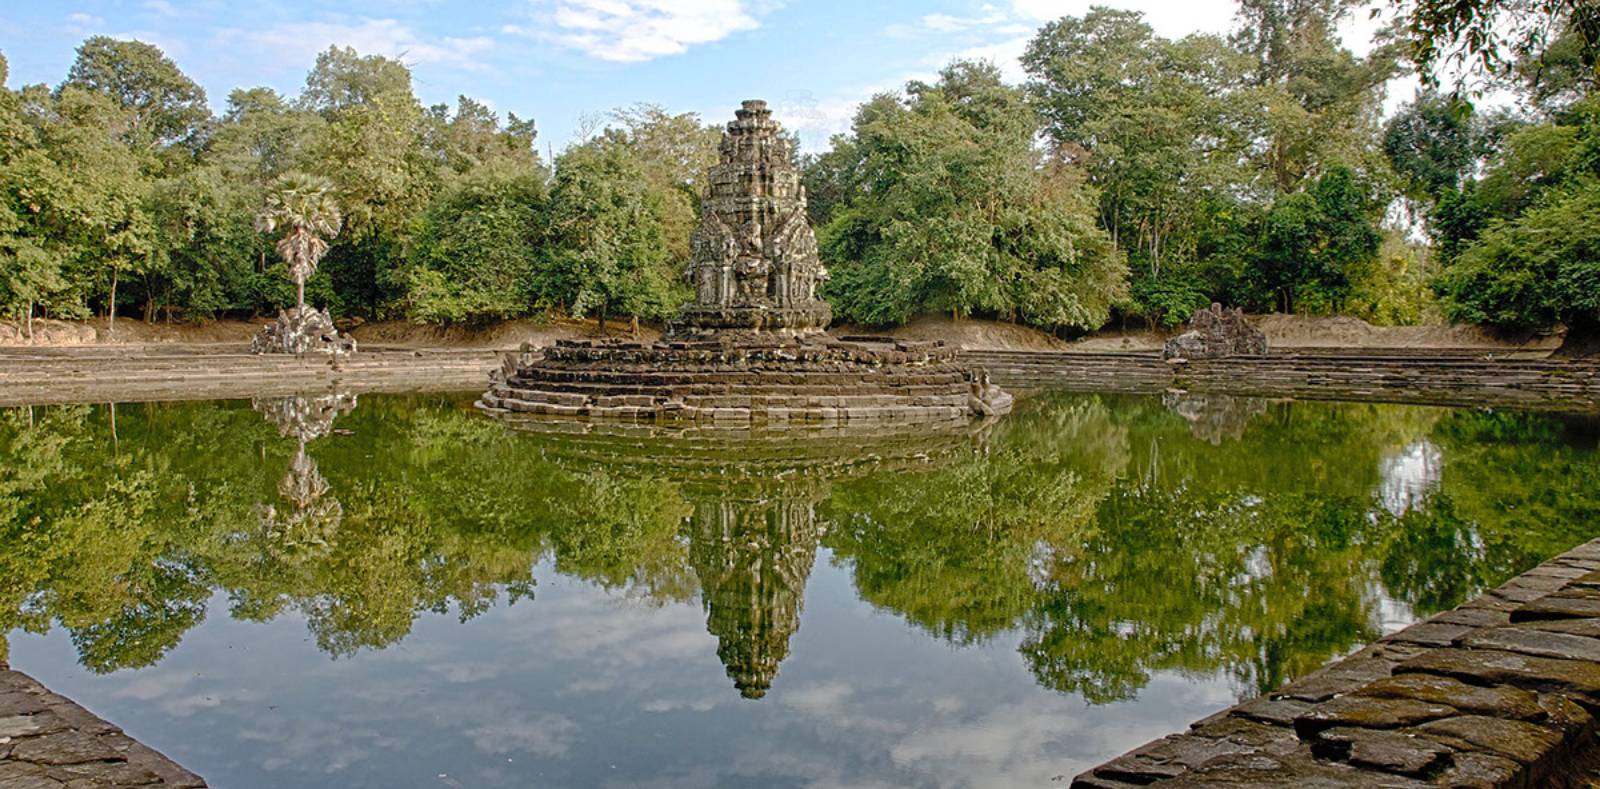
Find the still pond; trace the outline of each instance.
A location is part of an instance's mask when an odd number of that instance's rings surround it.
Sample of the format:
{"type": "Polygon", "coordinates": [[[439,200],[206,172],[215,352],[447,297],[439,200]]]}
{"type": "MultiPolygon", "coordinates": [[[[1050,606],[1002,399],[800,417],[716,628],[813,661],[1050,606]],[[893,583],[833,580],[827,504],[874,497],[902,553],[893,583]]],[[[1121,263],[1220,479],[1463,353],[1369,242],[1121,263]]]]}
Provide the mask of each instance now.
{"type": "Polygon", "coordinates": [[[1405,624],[1450,606],[1600,532],[1600,422],[1583,417],[1415,406],[1052,393],[1029,398],[997,426],[926,433],[646,436],[501,423],[473,411],[469,394],[0,409],[0,656],[222,787],[358,787],[1047,786],[1229,704],[1283,683],[1405,624]]]}

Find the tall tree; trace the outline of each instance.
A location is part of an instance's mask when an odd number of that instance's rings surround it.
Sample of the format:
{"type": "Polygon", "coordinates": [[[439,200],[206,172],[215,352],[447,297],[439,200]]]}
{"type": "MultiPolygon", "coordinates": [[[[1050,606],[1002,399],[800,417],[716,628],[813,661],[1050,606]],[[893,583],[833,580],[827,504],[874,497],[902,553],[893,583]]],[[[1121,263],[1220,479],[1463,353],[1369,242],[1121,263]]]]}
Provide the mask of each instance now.
{"type": "Polygon", "coordinates": [[[1503,74],[1547,51],[1551,43],[1566,36],[1574,57],[1592,69],[1600,56],[1600,7],[1589,0],[1389,0],[1398,13],[1409,35],[1410,53],[1425,81],[1437,80],[1436,68],[1442,61],[1493,74],[1503,74]]]}
{"type": "Polygon", "coordinates": [[[627,148],[604,138],[570,148],[557,158],[550,198],[549,225],[550,239],[537,290],[542,303],[567,309],[574,315],[597,313],[602,329],[610,314],[620,313],[637,318],[662,318],[670,314],[681,302],[680,278],[668,255],[659,196],[650,189],[640,165],[627,148]]]}
{"type": "Polygon", "coordinates": [[[1445,260],[1437,286],[1451,318],[1458,320],[1518,328],[1545,328],[1562,321],[1583,335],[1600,329],[1600,223],[1594,220],[1600,213],[1600,97],[1592,96],[1573,105],[1558,122],[1529,125],[1509,135],[1480,178],[1468,183],[1460,194],[1441,202],[1434,231],[1445,260]]]}
{"type": "Polygon", "coordinates": [[[407,252],[405,310],[408,318],[429,323],[468,323],[525,316],[531,312],[537,296],[538,266],[546,239],[548,208],[543,172],[502,166],[480,167],[452,182],[419,219],[419,227],[407,252]]]}
{"type": "Polygon", "coordinates": [[[333,184],[325,178],[301,173],[290,173],[280,178],[257,218],[257,229],[263,233],[284,232],[276,246],[286,265],[291,278],[296,284],[298,312],[303,314],[305,307],[305,282],[316,270],[318,263],[329,249],[329,240],[338,235],[342,221],[341,212],[335,197],[333,184]]]}
{"type": "Polygon", "coordinates": [[[1308,190],[1280,198],[1265,217],[1257,252],[1258,260],[1249,273],[1254,285],[1274,295],[1277,308],[1288,314],[1309,302],[1316,302],[1323,311],[1341,312],[1363,267],[1375,262],[1382,237],[1377,225],[1382,205],[1371,185],[1362,181],[1349,167],[1333,166],[1313,183],[1308,190]]]}
{"type": "Polygon", "coordinates": [[[1040,123],[1019,89],[1005,85],[993,65],[959,61],[945,68],[936,83],[909,82],[904,96],[880,95],[858,109],[847,148],[855,158],[837,169],[850,174],[832,218],[821,234],[822,254],[835,275],[823,291],[843,319],[875,324],[901,323],[919,313],[937,311],[1018,319],[1046,328],[1094,329],[1106,321],[1112,305],[1126,296],[1126,262],[1094,220],[1095,193],[1075,165],[1060,159],[1046,161],[1034,144],[1040,123]]]}
{"type": "Polygon", "coordinates": [[[63,86],[73,86],[105,94],[127,111],[127,124],[120,134],[126,143],[138,149],[155,150],[181,145],[192,154],[203,146],[212,121],[204,90],[189,78],[158,47],[139,41],[125,41],[102,36],[88,38],[77,50],[77,57],[63,86]]]}
{"type": "Polygon", "coordinates": [[[328,282],[342,309],[373,315],[389,310],[403,293],[403,254],[414,222],[442,183],[442,163],[427,151],[425,111],[412,91],[410,72],[400,62],[377,55],[363,56],[348,48],[333,47],[319,55],[297,104],[318,113],[325,122],[311,145],[310,169],[331,179],[338,190],[347,222],[346,231],[330,251],[326,267],[328,282]]]}
{"type": "Polygon", "coordinates": [[[1065,152],[1080,151],[1093,184],[1100,189],[1100,220],[1118,245],[1129,250],[1151,278],[1195,258],[1220,195],[1228,194],[1249,177],[1241,167],[1251,141],[1240,122],[1246,110],[1238,95],[1247,75],[1248,61],[1215,36],[1193,36],[1174,42],[1155,35],[1140,13],[1096,7],[1082,18],[1065,17],[1044,26],[1029,45],[1022,61],[1030,77],[1028,91],[1045,120],[1051,142],[1065,152]]]}
{"type": "Polygon", "coordinates": [[[1376,146],[1385,83],[1398,72],[1398,48],[1388,44],[1376,47],[1364,58],[1358,58],[1338,41],[1338,24],[1356,4],[1348,0],[1239,0],[1239,26],[1232,39],[1235,46],[1255,61],[1253,80],[1256,86],[1256,117],[1260,119],[1258,158],[1264,185],[1272,196],[1293,193],[1327,166],[1342,163],[1372,175],[1384,164],[1376,146]]]}
{"type": "Polygon", "coordinates": [[[689,257],[689,239],[698,221],[700,192],[705,174],[717,161],[720,129],[703,123],[696,113],[671,114],[659,105],[638,104],[612,112],[610,119],[612,124],[601,133],[606,145],[622,145],[639,166],[661,209],[661,217],[671,265],[680,269],[687,265],[689,257]]]}

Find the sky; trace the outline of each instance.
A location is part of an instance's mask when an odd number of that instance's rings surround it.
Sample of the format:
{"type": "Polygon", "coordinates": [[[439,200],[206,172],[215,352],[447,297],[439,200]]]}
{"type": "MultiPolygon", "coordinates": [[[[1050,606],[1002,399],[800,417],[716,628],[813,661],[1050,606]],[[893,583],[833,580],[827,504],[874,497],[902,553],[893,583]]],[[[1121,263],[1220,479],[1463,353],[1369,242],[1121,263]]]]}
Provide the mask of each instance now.
{"type": "MultiPolygon", "coordinates": [[[[765,98],[785,126],[800,133],[805,150],[825,150],[830,135],[847,130],[854,108],[870,95],[934,76],[940,66],[958,57],[991,59],[1014,82],[1023,79],[1018,57],[1039,25],[1064,15],[1083,15],[1091,0],[519,0],[515,2],[446,2],[442,0],[348,0],[335,5],[292,0],[234,3],[200,0],[12,0],[0,21],[0,50],[10,62],[9,87],[62,81],[83,38],[100,34],[155,43],[207,91],[213,111],[221,114],[231,89],[264,85],[291,96],[298,92],[318,52],[333,44],[397,58],[412,67],[416,93],[426,103],[453,102],[463,94],[538,123],[540,148],[560,150],[610,110],[640,102],[656,103],[673,112],[697,112],[708,122],[728,121],[741,99],[765,98]]],[[[1227,33],[1233,26],[1234,0],[1099,0],[1097,4],[1143,11],[1158,34],[1175,38],[1194,32],[1227,33]]],[[[1359,11],[1343,30],[1347,46],[1365,53],[1373,24],[1359,11]]],[[[1390,106],[1411,96],[1410,87],[1394,86],[1390,106]]]]}

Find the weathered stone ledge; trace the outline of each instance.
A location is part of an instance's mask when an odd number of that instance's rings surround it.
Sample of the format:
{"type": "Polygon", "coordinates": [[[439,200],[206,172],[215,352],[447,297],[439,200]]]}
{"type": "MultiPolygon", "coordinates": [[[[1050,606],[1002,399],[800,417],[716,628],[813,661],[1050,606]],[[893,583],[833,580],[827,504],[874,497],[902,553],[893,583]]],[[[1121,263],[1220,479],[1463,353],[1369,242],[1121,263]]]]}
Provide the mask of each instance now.
{"type": "Polygon", "coordinates": [[[488,371],[498,365],[499,354],[491,350],[392,350],[362,351],[338,358],[328,355],[251,355],[236,348],[225,349],[188,347],[154,350],[91,349],[45,352],[28,349],[0,349],[0,406],[90,402],[127,402],[235,398],[295,394],[312,390],[335,389],[359,392],[451,391],[478,389],[488,380],[488,371]]]}
{"type": "Polygon", "coordinates": [[[1075,390],[1154,393],[1169,389],[1242,395],[1473,406],[1486,405],[1589,412],[1600,410],[1600,363],[1588,361],[1503,359],[1440,352],[1435,356],[1335,353],[1275,354],[1206,360],[1163,360],[1154,354],[1122,353],[969,351],[961,354],[966,363],[987,368],[996,384],[1012,388],[1047,387],[1075,390]]]}
{"type": "Polygon", "coordinates": [[[1597,745],[1595,715],[1600,713],[1600,539],[1563,554],[1456,608],[1412,625],[1261,698],[1243,703],[1194,723],[1189,730],[1142,746],[1077,777],[1071,786],[1081,789],[1125,789],[1136,786],[1187,787],[1570,787],[1587,786],[1582,774],[1597,745]]]}
{"type": "Polygon", "coordinates": [[[180,787],[190,789],[207,786],[204,780],[64,697],[51,692],[34,679],[0,662],[0,786],[16,789],[59,789],[67,787],[180,787]]]}

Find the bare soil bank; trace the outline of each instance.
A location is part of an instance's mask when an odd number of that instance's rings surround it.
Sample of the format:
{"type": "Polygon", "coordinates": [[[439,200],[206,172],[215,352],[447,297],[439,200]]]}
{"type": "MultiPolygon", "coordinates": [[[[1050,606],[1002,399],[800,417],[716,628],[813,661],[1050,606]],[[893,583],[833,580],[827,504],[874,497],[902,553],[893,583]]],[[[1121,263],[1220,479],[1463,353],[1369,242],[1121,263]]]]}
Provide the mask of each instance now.
{"type": "MultiPolygon", "coordinates": [[[[1543,355],[1556,351],[1564,342],[1561,332],[1507,338],[1474,326],[1377,327],[1351,317],[1316,317],[1273,314],[1251,318],[1266,333],[1273,349],[1311,349],[1334,348],[1361,350],[1449,349],[1543,355]]],[[[834,334],[885,334],[904,339],[943,340],[964,350],[1143,352],[1157,351],[1171,334],[1147,330],[1130,331],[1106,330],[1073,342],[1024,326],[986,320],[959,320],[929,316],[891,330],[877,331],[847,325],[834,327],[834,334]]],[[[507,321],[480,328],[427,326],[398,321],[370,322],[358,326],[351,332],[362,345],[375,347],[440,348],[514,348],[529,340],[542,346],[560,340],[600,336],[595,321],[564,319],[548,321],[507,321]]],[[[79,322],[35,320],[33,345],[48,346],[247,343],[263,324],[259,321],[217,321],[200,324],[152,323],[120,318],[112,335],[103,319],[79,322]]],[[[22,328],[14,322],[0,322],[0,346],[28,345],[22,328]]],[[[608,322],[606,335],[634,339],[628,324],[608,322]]],[[[636,339],[653,340],[661,335],[658,327],[642,326],[636,339]]]]}

